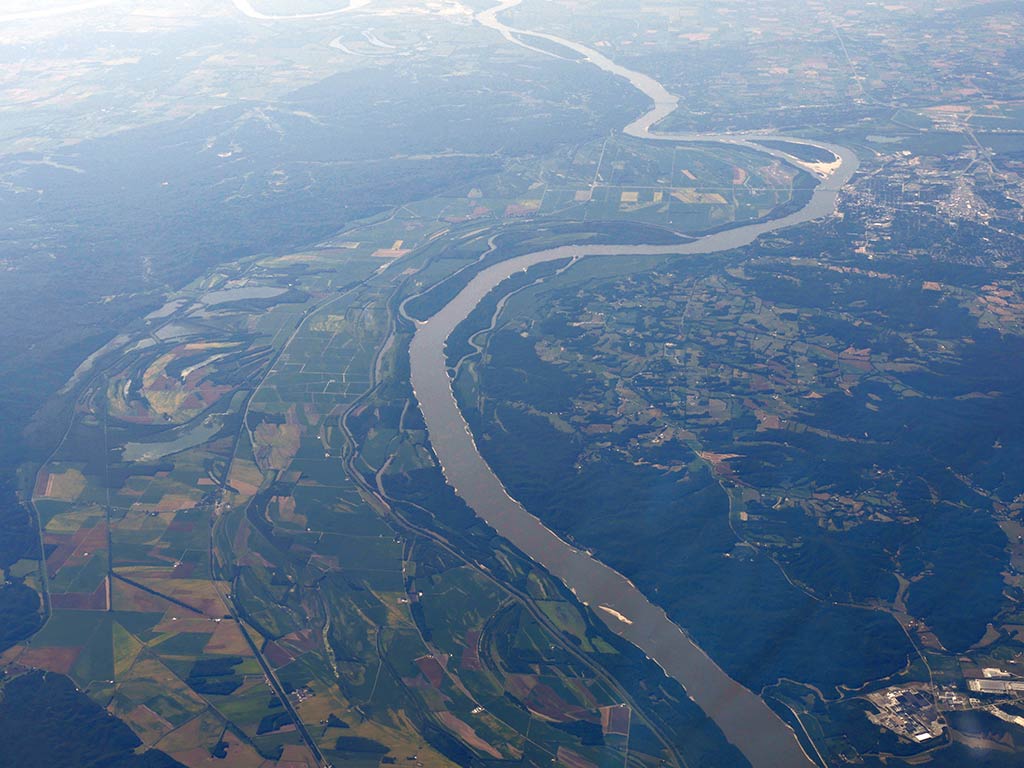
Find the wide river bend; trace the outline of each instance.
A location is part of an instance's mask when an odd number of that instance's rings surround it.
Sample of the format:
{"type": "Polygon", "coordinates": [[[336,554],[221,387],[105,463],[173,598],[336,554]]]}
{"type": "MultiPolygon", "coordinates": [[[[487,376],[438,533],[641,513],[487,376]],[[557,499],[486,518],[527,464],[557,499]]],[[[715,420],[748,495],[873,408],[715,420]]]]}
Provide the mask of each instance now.
{"type": "Polygon", "coordinates": [[[682,245],[570,245],[526,254],[483,269],[446,305],[427,321],[419,322],[410,345],[411,381],[434,451],[449,484],[480,518],[573,590],[579,599],[597,608],[596,614],[615,632],[636,645],[678,682],[755,768],[806,768],[814,764],[803,750],[792,729],[773,712],[761,698],[729,677],[661,608],[652,604],[626,577],[560,538],[512,497],[478,451],[475,440],[454,396],[444,348],[451,333],[491,291],[513,274],[543,262],[598,256],[634,256],[708,254],[746,246],[762,235],[834,214],[838,192],[858,167],[857,157],[849,149],[804,139],[760,134],[674,134],[653,132],[653,126],[677,107],[678,100],[650,77],[624,68],[585,46],[550,35],[511,29],[497,21],[497,12],[514,6],[518,0],[507,0],[501,6],[477,15],[478,20],[517,44],[523,44],[520,35],[536,35],[585,55],[585,61],[626,79],[652,99],[654,107],[623,130],[630,135],[651,140],[717,142],[743,146],[808,167],[791,156],[755,143],[758,138],[782,139],[829,149],[838,159],[827,168],[809,168],[821,179],[808,204],[798,211],[773,220],[762,221],[715,233],[682,245]]]}

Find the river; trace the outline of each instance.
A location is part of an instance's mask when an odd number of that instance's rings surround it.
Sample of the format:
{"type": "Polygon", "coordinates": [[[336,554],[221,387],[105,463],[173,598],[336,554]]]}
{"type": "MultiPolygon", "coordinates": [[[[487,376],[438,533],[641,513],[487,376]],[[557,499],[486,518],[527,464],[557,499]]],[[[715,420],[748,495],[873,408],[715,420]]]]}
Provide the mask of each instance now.
{"type": "Polygon", "coordinates": [[[461,498],[496,531],[563,582],[583,601],[600,610],[596,614],[615,632],[635,644],[684,686],[690,697],[714,720],[728,740],[743,752],[754,768],[805,768],[814,764],[804,751],[791,728],[774,713],[761,698],[730,678],[661,608],[652,604],[626,577],[561,539],[513,498],[482,457],[454,395],[444,348],[451,333],[492,290],[514,273],[544,262],[568,258],[574,261],[590,256],[633,256],[707,254],[743,247],[761,235],[834,214],[839,191],[859,166],[856,154],[845,148],[799,138],[764,134],[673,134],[654,131],[654,126],[678,106],[678,98],[649,76],[626,69],[588,47],[552,35],[513,29],[499,22],[497,14],[518,4],[519,0],[507,0],[495,8],[477,15],[478,20],[516,44],[532,48],[519,37],[528,34],[562,45],[582,55],[585,61],[626,80],[654,101],[652,109],[625,127],[624,132],[639,138],[662,141],[709,141],[744,146],[807,168],[821,180],[808,203],[798,211],[770,221],[761,221],[712,234],[683,245],[570,245],[526,254],[483,269],[442,309],[426,321],[419,322],[410,345],[411,381],[434,451],[447,480],[461,498]],[[837,159],[831,164],[805,164],[781,151],[756,144],[758,138],[798,142],[828,149],[837,159]]]}
{"type": "Polygon", "coordinates": [[[255,9],[250,0],[233,0],[236,9],[249,18],[258,20],[279,21],[308,20],[322,19],[358,10],[370,4],[373,0],[348,0],[344,7],[328,11],[293,14],[266,14],[255,9]]]}

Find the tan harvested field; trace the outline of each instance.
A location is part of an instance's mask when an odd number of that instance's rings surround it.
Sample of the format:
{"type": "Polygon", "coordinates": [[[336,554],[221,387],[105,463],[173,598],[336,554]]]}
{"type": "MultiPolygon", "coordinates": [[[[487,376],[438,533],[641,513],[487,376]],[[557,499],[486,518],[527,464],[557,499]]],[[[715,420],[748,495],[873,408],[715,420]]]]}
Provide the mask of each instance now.
{"type": "Polygon", "coordinates": [[[529,710],[549,719],[564,722],[586,716],[585,710],[575,704],[569,703],[547,684],[540,682],[532,688],[524,703],[529,710]]]}
{"type": "Polygon", "coordinates": [[[483,671],[484,668],[479,653],[479,644],[481,633],[478,629],[467,632],[465,643],[465,647],[460,662],[460,668],[475,671],[483,671]]]}
{"type": "Polygon", "coordinates": [[[532,675],[510,674],[505,678],[505,688],[511,695],[521,700],[526,699],[530,692],[537,684],[537,677],[532,675]]]}
{"type": "Polygon", "coordinates": [[[408,626],[412,624],[412,619],[408,604],[408,596],[403,592],[375,592],[376,597],[386,606],[388,613],[388,617],[387,622],[389,627],[395,627],[408,626]]]}
{"type": "Polygon", "coordinates": [[[168,734],[156,744],[158,748],[183,763],[190,766],[207,764],[199,760],[211,760],[210,749],[219,741],[223,726],[219,717],[207,710],[168,734]]]}
{"type": "Polygon", "coordinates": [[[246,656],[250,654],[250,648],[237,624],[230,620],[222,620],[216,627],[209,641],[204,649],[204,653],[211,654],[221,654],[239,656],[246,656]]]}
{"type": "MultiPolygon", "coordinates": [[[[120,574],[152,590],[180,601],[200,611],[206,616],[212,618],[222,617],[228,612],[214,582],[201,579],[167,578],[168,569],[144,567],[119,568],[120,574]]],[[[180,607],[175,614],[180,618],[192,618],[196,615],[180,607]]],[[[230,584],[221,581],[220,588],[226,593],[230,591],[230,584]]],[[[207,622],[208,631],[212,631],[212,626],[207,622]]]]}
{"type": "Polygon", "coordinates": [[[602,729],[605,735],[611,735],[628,736],[631,717],[631,709],[626,705],[617,705],[619,706],[604,707],[600,708],[602,729]]]}
{"type": "Polygon", "coordinates": [[[136,587],[116,579],[112,583],[113,606],[114,610],[121,611],[148,612],[152,613],[165,611],[170,607],[171,603],[155,595],[150,594],[136,587]]]}
{"type": "Polygon", "coordinates": [[[254,432],[255,445],[254,450],[259,465],[264,469],[285,470],[299,449],[302,430],[301,425],[290,423],[279,425],[261,423],[256,428],[254,432]]]}
{"type": "Polygon", "coordinates": [[[418,763],[422,763],[424,768],[451,768],[451,762],[427,745],[417,735],[409,736],[417,733],[416,728],[402,709],[390,714],[395,727],[387,727],[369,720],[353,726],[346,734],[371,739],[392,746],[391,754],[398,758],[399,763],[406,763],[405,759],[415,755],[418,763]]]}
{"type": "Polygon", "coordinates": [[[502,754],[491,745],[478,736],[473,728],[450,712],[446,711],[438,713],[438,718],[446,728],[456,734],[460,739],[473,748],[497,759],[502,759],[502,754]]]}
{"type": "MultiPolygon", "coordinates": [[[[176,705],[187,711],[198,713],[206,708],[206,702],[161,662],[155,658],[150,656],[143,658],[139,658],[133,666],[128,679],[119,683],[119,691],[136,703],[148,703],[155,697],[165,697],[175,702],[176,705]]],[[[149,704],[153,709],[158,709],[157,705],[149,704]]]]}
{"type": "MultiPolygon", "coordinates": [[[[155,515],[149,514],[154,511],[148,509],[144,512],[136,511],[128,514],[116,523],[114,527],[116,538],[116,531],[149,531],[153,534],[150,541],[155,543],[174,519],[174,514],[165,512],[155,515]]],[[[133,505],[133,509],[138,510],[142,505],[133,505]]],[[[142,495],[145,491],[140,491],[138,495],[142,495]]]]}
{"type": "Polygon", "coordinates": [[[314,650],[320,646],[320,641],[315,633],[310,629],[303,629],[289,634],[282,637],[279,641],[282,646],[295,650],[299,654],[314,650]]]}
{"type": "Polygon", "coordinates": [[[557,763],[568,768],[598,768],[595,764],[587,760],[577,753],[561,745],[558,749],[556,757],[557,763]]]}
{"type": "Polygon", "coordinates": [[[315,768],[316,762],[309,750],[305,746],[299,745],[286,745],[277,764],[278,768],[315,768]]]}
{"type": "Polygon", "coordinates": [[[743,456],[739,454],[727,453],[717,453],[706,451],[700,451],[698,454],[700,458],[716,466],[717,466],[731,459],[740,458],[743,456]]]}
{"type": "Polygon", "coordinates": [[[320,332],[336,334],[341,332],[347,328],[349,324],[344,315],[327,314],[317,316],[310,324],[310,330],[320,332]]]}
{"type": "Polygon", "coordinates": [[[33,487],[32,498],[40,498],[45,496],[49,483],[49,473],[46,467],[42,467],[37,474],[35,483],[33,487]]]}
{"type": "Polygon", "coordinates": [[[265,760],[256,752],[254,748],[240,740],[236,735],[229,730],[221,737],[228,745],[227,755],[224,759],[199,764],[205,766],[216,766],[220,768],[269,768],[275,764],[265,760]]]}
{"type": "Polygon", "coordinates": [[[65,674],[69,674],[82,650],[80,647],[27,647],[18,659],[22,665],[65,674]]]}
{"type": "Polygon", "coordinates": [[[62,472],[54,473],[48,473],[45,484],[40,495],[46,498],[61,500],[70,502],[77,500],[86,487],[87,481],[85,477],[79,470],[71,468],[62,472]]]}
{"type": "Polygon", "coordinates": [[[303,528],[307,527],[308,521],[307,516],[296,512],[296,503],[294,497],[290,496],[286,497],[275,497],[274,501],[277,503],[277,516],[280,522],[285,523],[289,523],[295,526],[303,528]]]}
{"type": "Polygon", "coordinates": [[[148,707],[140,704],[133,709],[127,712],[116,711],[115,714],[125,720],[142,741],[145,746],[151,747],[173,730],[173,725],[148,707]]]}
{"type": "Polygon", "coordinates": [[[199,499],[200,494],[198,492],[193,494],[166,494],[156,506],[151,508],[153,511],[162,512],[173,512],[181,510],[193,509],[196,505],[199,499]]]}
{"type": "Polygon", "coordinates": [[[309,687],[317,694],[297,705],[296,710],[304,723],[318,723],[322,720],[327,720],[332,713],[337,714],[343,712],[348,708],[348,704],[341,696],[336,689],[330,688],[314,680],[309,687]]]}
{"type": "Polygon", "coordinates": [[[233,540],[231,550],[234,562],[240,565],[253,565],[263,567],[272,568],[273,564],[260,554],[249,546],[249,539],[253,532],[252,526],[246,521],[239,527],[233,540]]]}
{"type": "Polygon", "coordinates": [[[249,497],[255,495],[263,481],[263,474],[253,462],[236,458],[232,464],[229,476],[229,485],[237,490],[242,497],[249,497]]]}
{"type": "Polygon", "coordinates": [[[166,635],[175,635],[183,633],[208,634],[212,637],[214,625],[211,619],[188,612],[173,604],[168,610],[161,622],[153,630],[166,635]]]}
{"type": "Polygon", "coordinates": [[[709,204],[724,205],[728,204],[724,197],[718,193],[702,193],[690,188],[680,188],[672,191],[672,196],[681,202],[688,204],[709,204]]]}

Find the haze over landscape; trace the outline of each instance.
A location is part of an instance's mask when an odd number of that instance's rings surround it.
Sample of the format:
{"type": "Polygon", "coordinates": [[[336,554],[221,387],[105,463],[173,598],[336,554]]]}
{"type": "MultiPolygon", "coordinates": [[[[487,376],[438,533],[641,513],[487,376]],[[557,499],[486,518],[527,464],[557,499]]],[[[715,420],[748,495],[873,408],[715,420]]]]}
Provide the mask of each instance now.
{"type": "Polygon", "coordinates": [[[0,3],[0,685],[0,765],[94,768],[635,767],[1020,766],[1024,736],[1024,7],[1011,0],[645,0],[49,0],[0,3]]]}

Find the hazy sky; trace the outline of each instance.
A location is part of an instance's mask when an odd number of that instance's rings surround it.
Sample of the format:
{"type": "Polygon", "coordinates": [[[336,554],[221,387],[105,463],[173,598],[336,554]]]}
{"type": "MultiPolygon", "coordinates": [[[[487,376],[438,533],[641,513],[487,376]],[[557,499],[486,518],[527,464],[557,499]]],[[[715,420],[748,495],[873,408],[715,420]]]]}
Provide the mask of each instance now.
{"type": "Polygon", "coordinates": [[[14,0],[4,4],[8,7],[8,12],[0,14],[0,22],[40,19],[70,13],[92,9],[113,4],[117,0],[82,0],[78,2],[60,2],[60,0],[45,0],[41,3],[37,2],[23,2],[19,0],[14,0]]]}

